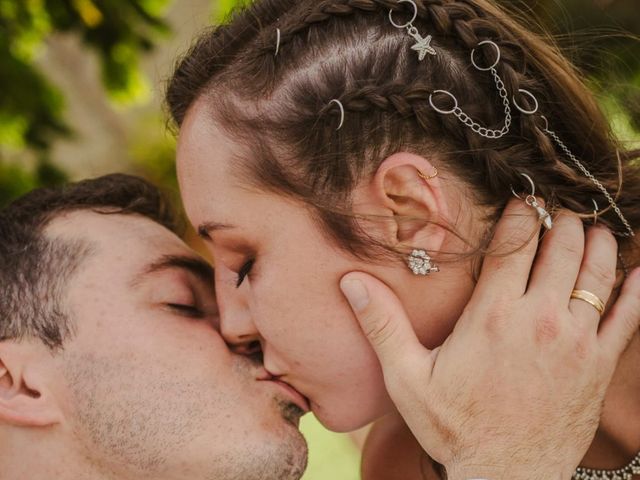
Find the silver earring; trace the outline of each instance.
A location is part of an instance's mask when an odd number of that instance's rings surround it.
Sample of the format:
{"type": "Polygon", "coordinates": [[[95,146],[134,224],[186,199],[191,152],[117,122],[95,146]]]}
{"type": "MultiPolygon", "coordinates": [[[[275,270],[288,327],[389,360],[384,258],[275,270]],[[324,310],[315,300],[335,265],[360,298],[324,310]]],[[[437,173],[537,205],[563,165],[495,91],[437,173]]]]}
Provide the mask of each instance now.
{"type": "Polygon", "coordinates": [[[432,273],[435,273],[440,271],[439,267],[433,263],[431,258],[426,251],[422,250],[413,250],[413,251],[408,258],[407,264],[414,274],[415,275],[419,275],[426,276],[432,273]]]}
{"type": "MultiPolygon", "coordinates": [[[[538,214],[539,220],[541,220],[545,228],[549,230],[553,229],[553,223],[552,218],[548,211],[539,204],[535,195],[536,191],[534,182],[529,175],[522,173],[520,174],[527,179],[531,186],[531,192],[524,200],[526,204],[536,210],[538,214]]],[[[524,199],[519,195],[511,188],[513,195],[522,200],[524,199]]]]}

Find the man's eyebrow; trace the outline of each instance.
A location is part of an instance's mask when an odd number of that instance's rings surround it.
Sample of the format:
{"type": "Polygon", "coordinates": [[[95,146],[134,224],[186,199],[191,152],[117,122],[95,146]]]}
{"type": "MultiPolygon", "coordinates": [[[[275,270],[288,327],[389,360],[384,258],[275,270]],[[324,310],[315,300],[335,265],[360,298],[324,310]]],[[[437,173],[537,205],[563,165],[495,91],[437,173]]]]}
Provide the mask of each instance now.
{"type": "Polygon", "coordinates": [[[200,279],[204,283],[208,285],[212,285],[214,281],[214,268],[203,259],[196,256],[184,255],[164,255],[144,268],[142,272],[134,278],[133,285],[137,284],[149,275],[162,271],[172,269],[179,269],[188,271],[200,279]]]}
{"type": "Polygon", "coordinates": [[[224,230],[228,230],[236,228],[234,225],[222,223],[214,222],[206,222],[199,225],[197,229],[198,235],[202,238],[207,240],[211,239],[211,233],[217,231],[224,230]]]}

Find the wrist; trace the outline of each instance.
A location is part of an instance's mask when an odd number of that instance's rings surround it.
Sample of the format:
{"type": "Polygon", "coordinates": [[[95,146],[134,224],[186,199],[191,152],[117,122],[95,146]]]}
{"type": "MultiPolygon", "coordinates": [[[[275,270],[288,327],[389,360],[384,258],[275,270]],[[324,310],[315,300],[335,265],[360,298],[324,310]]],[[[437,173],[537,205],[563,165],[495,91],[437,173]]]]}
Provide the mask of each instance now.
{"type": "Polygon", "coordinates": [[[571,476],[554,469],[545,472],[538,469],[522,468],[516,465],[510,466],[498,465],[475,464],[471,463],[462,465],[452,465],[445,467],[447,474],[446,479],[449,480],[570,480],[571,476]]]}

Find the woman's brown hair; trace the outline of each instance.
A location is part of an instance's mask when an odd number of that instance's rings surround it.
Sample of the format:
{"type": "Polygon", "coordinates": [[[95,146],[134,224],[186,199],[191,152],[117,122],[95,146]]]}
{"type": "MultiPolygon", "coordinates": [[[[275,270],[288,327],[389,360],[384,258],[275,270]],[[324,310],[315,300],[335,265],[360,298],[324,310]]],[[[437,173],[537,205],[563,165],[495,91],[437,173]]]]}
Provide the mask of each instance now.
{"type": "MultiPolygon", "coordinates": [[[[523,106],[532,107],[518,90],[531,91],[540,102],[540,111],[548,120],[550,127],[587,168],[615,197],[618,205],[634,231],[640,226],[640,169],[632,163],[637,155],[624,149],[618,143],[596,101],[580,79],[580,74],[544,35],[531,32],[517,20],[517,14],[506,11],[488,0],[416,0],[418,16],[414,24],[423,35],[431,34],[437,54],[420,61],[411,46],[414,41],[406,32],[392,26],[387,15],[391,9],[399,22],[410,17],[412,5],[391,0],[259,0],[236,12],[225,24],[203,34],[179,63],[169,84],[166,99],[173,119],[179,127],[192,103],[201,98],[208,102],[213,119],[246,149],[236,165],[238,173],[257,187],[298,198],[312,207],[338,244],[356,254],[363,254],[370,242],[350,213],[350,194],[359,181],[373,174],[384,159],[396,151],[410,151],[433,158],[436,164],[462,179],[475,203],[491,210],[490,220],[496,220],[511,195],[511,186],[524,186],[522,172],[535,180],[538,194],[554,205],[589,215],[595,199],[602,209],[610,204],[598,189],[550,139],[539,116],[525,115],[513,108],[513,125],[509,134],[499,139],[485,139],[463,126],[455,116],[438,114],[429,104],[429,93],[441,88],[453,92],[465,112],[489,128],[502,128],[505,112],[491,75],[472,68],[470,54],[484,39],[497,43],[502,57],[496,68],[510,96],[523,106]],[[331,100],[339,98],[347,115],[339,130],[340,111],[331,100]],[[276,56],[277,34],[281,36],[276,56]]],[[[610,207],[598,219],[616,233],[624,233],[627,229],[610,207]]],[[[493,49],[477,48],[478,63],[492,64],[496,56],[493,49]]],[[[636,252],[634,239],[621,237],[620,241],[636,252]]],[[[436,103],[446,105],[447,96],[434,96],[436,103]]]]}

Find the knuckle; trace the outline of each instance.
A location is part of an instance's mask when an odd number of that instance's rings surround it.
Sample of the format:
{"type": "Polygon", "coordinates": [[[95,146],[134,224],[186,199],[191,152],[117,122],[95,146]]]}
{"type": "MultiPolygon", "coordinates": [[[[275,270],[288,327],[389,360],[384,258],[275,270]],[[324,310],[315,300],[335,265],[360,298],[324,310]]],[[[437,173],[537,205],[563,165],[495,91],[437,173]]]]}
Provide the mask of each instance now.
{"type": "Polygon", "coordinates": [[[577,361],[582,362],[586,361],[591,358],[593,354],[596,350],[596,343],[592,335],[586,332],[584,332],[577,335],[575,339],[574,347],[574,351],[570,353],[577,361]]]}
{"type": "Polygon", "coordinates": [[[592,239],[596,240],[600,243],[609,248],[617,250],[618,244],[616,238],[608,228],[604,226],[597,226],[593,227],[590,227],[588,231],[588,240],[591,241],[592,239]]]}
{"type": "Polygon", "coordinates": [[[615,265],[605,265],[602,261],[587,262],[583,267],[586,273],[595,280],[597,284],[607,288],[611,288],[615,284],[616,278],[615,265]]]}
{"type": "Polygon", "coordinates": [[[396,330],[391,314],[383,314],[381,315],[369,315],[365,322],[363,330],[365,334],[370,340],[372,344],[380,346],[386,344],[393,336],[396,330]]]}
{"type": "Polygon", "coordinates": [[[510,301],[505,298],[497,298],[492,300],[488,306],[487,314],[485,316],[484,327],[490,337],[494,337],[498,335],[503,331],[505,323],[512,317],[512,306],[510,301]]]}
{"type": "Polygon", "coordinates": [[[555,248],[558,249],[559,253],[563,256],[568,256],[574,258],[582,258],[584,250],[582,241],[577,241],[567,238],[562,237],[557,239],[555,248]]]}
{"type": "Polygon", "coordinates": [[[535,336],[538,344],[546,344],[551,343],[558,339],[561,332],[559,315],[555,310],[550,309],[541,311],[536,320],[535,327],[535,336]]]}
{"type": "Polygon", "coordinates": [[[570,210],[564,209],[559,213],[558,218],[558,223],[564,228],[569,230],[573,230],[577,233],[583,234],[584,231],[583,222],[579,216],[574,212],[570,210]]]}

